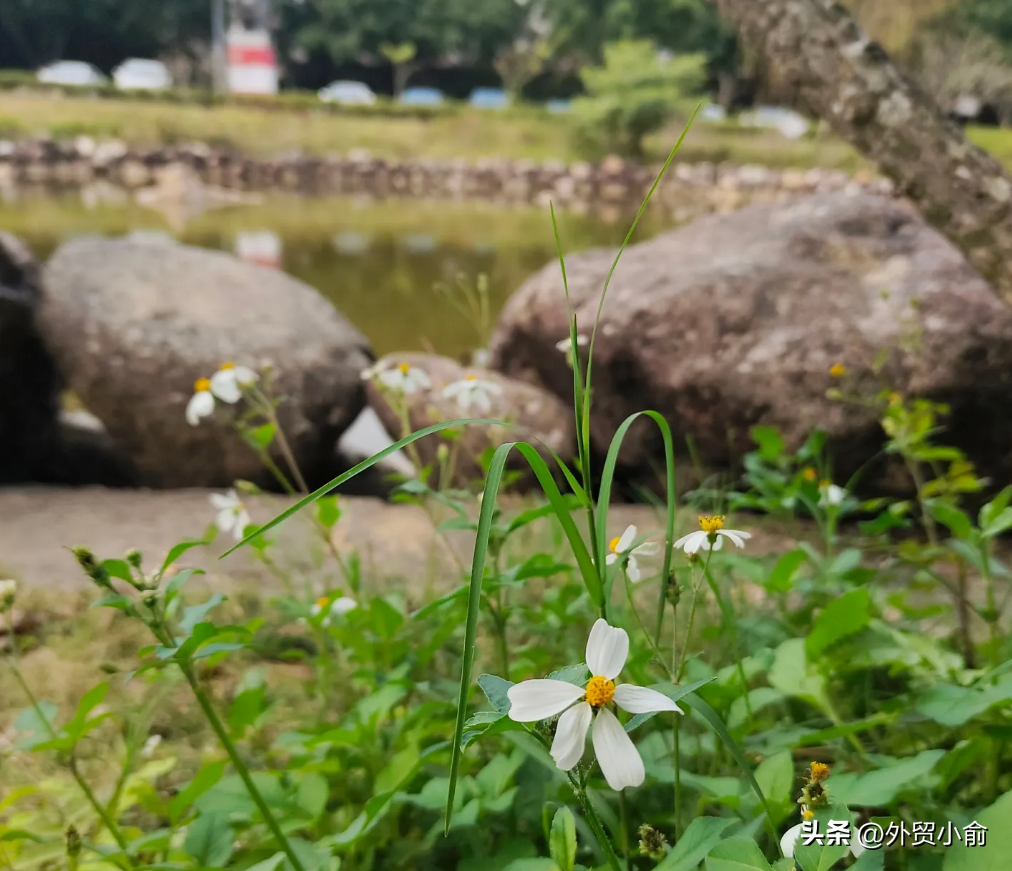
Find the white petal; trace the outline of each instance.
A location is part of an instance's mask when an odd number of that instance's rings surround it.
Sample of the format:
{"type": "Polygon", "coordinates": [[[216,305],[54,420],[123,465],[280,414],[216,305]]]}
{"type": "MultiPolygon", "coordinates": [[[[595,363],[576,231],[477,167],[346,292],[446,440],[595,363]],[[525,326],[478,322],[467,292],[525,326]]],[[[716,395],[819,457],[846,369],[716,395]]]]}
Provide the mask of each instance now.
{"type": "Polygon", "coordinates": [[[660,545],[655,542],[646,541],[634,548],[631,552],[633,555],[642,556],[652,556],[658,554],[660,551],[660,545]]]}
{"type": "Polygon", "coordinates": [[[575,705],[564,712],[559,719],[551,749],[551,754],[560,770],[567,771],[573,768],[583,756],[587,732],[592,721],[592,707],[584,702],[575,705]]]}
{"type": "Polygon", "coordinates": [[[628,656],[629,638],[624,629],[610,626],[605,619],[601,618],[596,621],[591,631],[586,650],[586,663],[592,674],[605,677],[612,680],[620,673],[628,656]]]}
{"type": "Polygon", "coordinates": [[[488,392],[477,388],[473,393],[474,403],[482,413],[486,414],[490,412],[492,407],[492,402],[488,392]]]}
{"type": "Polygon", "coordinates": [[[738,548],[743,548],[746,539],[751,537],[749,533],[745,533],[735,530],[722,530],[718,532],[718,536],[728,537],[738,548]]]}
{"type": "Polygon", "coordinates": [[[212,506],[218,510],[233,509],[237,506],[238,500],[236,492],[232,490],[224,494],[214,493],[210,494],[209,499],[212,506]]]}
{"type": "Polygon", "coordinates": [[[707,533],[701,530],[697,530],[678,539],[673,546],[677,549],[683,549],[686,554],[692,554],[698,552],[701,548],[708,549],[708,542],[707,533]]]}
{"type": "Polygon", "coordinates": [[[466,382],[462,381],[456,381],[447,385],[442,391],[441,395],[447,399],[452,399],[464,391],[466,387],[466,382]]]}
{"type": "Polygon", "coordinates": [[[235,370],[229,369],[225,370],[220,370],[213,375],[211,379],[211,391],[217,398],[226,403],[233,404],[237,402],[241,397],[241,391],[236,381],[235,374],[235,370]]]}
{"type": "Polygon", "coordinates": [[[413,381],[417,388],[426,389],[431,387],[431,382],[426,372],[420,369],[413,368],[409,370],[408,377],[413,381]]]}
{"type": "Polygon", "coordinates": [[[490,395],[501,395],[503,391],[501,386],[497,383],[493,381],[481,381],[480,383],[483,390],[490,395]]]}
{"type": "Polygon", "coordinates": [[[629,549],[637,534],[637,529],[635,525],[629,525],[621,536],[615,548],[616,552],[623,553],[629,549]]]}
{"type": "MultiPolygon", "coordinates": [[[[715,540],[712,545],[712,549],[715,551],[722,549],[723,544],[724,536],[718,534],[715,540]]],[[[710,549],[711,545],[708,537],[705,544],[704,549],[710,549]]]]}
{"type": "Polygon", "coordinates": [[[531,722],[547,719],[561,713],[584,696],[585,689],[566,682],[549,679],[531,679],[512,686],[507,693],[511,703],[509,718],[517,722],[531,722]]]}
{"type": "Polygon", "coordinates": [[[331,613],[344,614],[356,609],[358,605],[354,599],[346,596],[341,596],[333,602],[331,609],[331,613]]]}
{"type": "Polygon", "coordinates": [[[683,713],[679,706],[668,697],[655,690],[634,685],[623,684],[616,687],[614,697],[615,703],[624,710],[633,714],[667,711],[683,713]]]}
{"type": "Polygon", "coordinates": [[[618,559],[618,555],[614,553],[609,553],[606,557],[606,564],[611,565],[615,563],[618,559]]]}
{"type": "Polygon", "coordinates": [[[246,366],[236,366],[233,370],[235,380],[238,385],[243,386],[247,386],[252,384],[259,380],[259,375],[252,369],[246,366]]]}
{"type": "Polygon", "coordinates": [[[555,348],[561,352],[565,352],[569,350],[571,346],[571,339],[568,337],[556,343],[555,348]]]}
{"type": "Polygon", "coordinates": [[[630,555],[628,558],[626,568],[626,574],[631,582],[636,583],[640,581],[642,576],[638,566],[638,564],[634,556],[630,555]]]}
{"type": "Polygon", "coordinates": [[[221,532],[226,533],[232,531],[235,525],[236,515],[233,508],[226,508],[221,510],[217,513],[215,523],[217,527],[221,532]]]}
{"type": "Polygon", "coordinates": [[[635,787],[641,785],[645,778],[645,769],[641,758],[633,743],[616,717],[606,708],[601,708],[594,721],[592,739],[597,759],[606,780],[611,788],[618,791],[626,787],[635,787]]]}
{"type": "Polygon", "coordinates": [[[213,414],[214,410],[214,396],[208,391],[199,391],[192,396],[187,405],[185,414],[187,422],[192,426],[198,425],[201,418],[213,414]]]}
{"type": "Polygon", "coordinates": [[[786,858],[793,858],[795,845],[800,835],[802,825],[798,824],[791,828],[782,836],[780,844],[781,851],[786,858]]]}
{"type": "Polygon", "coordinates": [[[251,525],[251,518],[247,511],[241,509],[235,516],[235,524],[233,528],[233,533],[237,541],[242,540],[244,532],[247,526],[251,525]]]}
{"type": "Polygon", "coordinates": [[[385,386],[391,389],[400,390],[404,389],[406,377],[398,367],[392,369],[388,369],[378,373],[378,380],[385,386]]]}

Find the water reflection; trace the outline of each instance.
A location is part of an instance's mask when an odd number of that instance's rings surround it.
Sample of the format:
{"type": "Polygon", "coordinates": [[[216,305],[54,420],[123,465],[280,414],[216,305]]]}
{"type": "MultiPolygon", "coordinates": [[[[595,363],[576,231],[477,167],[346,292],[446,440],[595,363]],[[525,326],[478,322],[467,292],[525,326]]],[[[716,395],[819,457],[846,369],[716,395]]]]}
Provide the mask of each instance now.
{"type": "MultiPolygon", "coordinates": [[[[206,212],[179,228],[156,211],[116,198],[77,195],[60,197],[20,192],[11,203],[0,203],[0,226],[24,237],[40,259],[48,256],[62,241],[82,233],[169,235],[190,244],[232,252],[264,265],[280,268],[316,287],[367,335],[379,355],[398,350],[432,350],[463,359],[481,340],[474,325],[436,286],[461,281],[473,285],[481,273],[487,274],[492,315],[526,278],[556,256],[548,209],[499,207],[492,204],[334,199],[271,198],[258,205],[237,206],[206,212]]],[[[606,217],[563,213],[559,215],[559,230],[568,253],[600,245],[618,245],[632,216],[612,213],[606,217]]],[[[670,226],[670,219],[648,213],[637,236],[642,239],[670,226]]]]}

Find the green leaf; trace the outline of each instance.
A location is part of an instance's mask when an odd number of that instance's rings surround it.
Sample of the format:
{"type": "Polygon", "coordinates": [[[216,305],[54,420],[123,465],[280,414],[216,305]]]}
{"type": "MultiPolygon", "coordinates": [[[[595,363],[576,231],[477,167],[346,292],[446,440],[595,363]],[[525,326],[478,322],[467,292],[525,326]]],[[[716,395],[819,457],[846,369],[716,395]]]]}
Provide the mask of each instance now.
{"type": "Polygon", "coordinates": [[[134,581],[130,566],[125,560],[119,559],[107,559],[102,562],[102,566],[110,576],[124,581],[132,585],[134,581]]]}
{"type": "Polygon", "coordinates": [[[1012,826],[1008,825],[1012,817],[1012,790],[999,797],[991,806],[974,815],[974,821],[987,828],[984,846],[966,846],[965,841],[955,844],[946,850],[942,867],[943,871],[1007,871],[1012,850],[1012,826]]]}
{"type": "Polygon", "coordinates": [[[767,676],[770,684],[786,695],[804,699],[825,712],[831,707],[827,698],[825,679],[813,668],[808,665],[806,653],[806,640],[801,638],[792,638],[783,642],[777,647],[773,664],[769,670],[767,676]]]}
{"type": "Polygon", "coordinates": [[[296,801],[299,807],[305,811],[311,819],[315,820],[320,817],[325,809],[329,794],[329,786],[325,777],[317,772],[307,772],[300,778],[296,794],[296,801]]]}
{"type": "Polygon", "coordinates": [[[935,520],[947,527],[956,538],[963,539],[970,539],[973,529],[973,523],[968,515],[950,502],[942,499],[927,500],[929,512],[935,520]]]}
{"type": "Polygon", "coordinates": [[[707,856],[705,866],[707,871],[772,871],[772,868],[765,858],[757,843],[752,839],[733,837],[720,842],[713,847],[707,856]]]}
{"type": "Polygon", "coordinates": [[[746,723],[749,707],[754,715],[765,708],[783,701],[785,696],[781,691],[772,687],[757,687],[748,692],[748,706],[745,705],[745,696],[739,696],[732,702],[727,721],[728,728],[733,730],[746,723]]]}
{"type": "Polygon", "coordinates": [[[758,449],[758,453],[762,459],[768,462],[776,461],[784,452],[784,443],[777,429],[773,427],[757,425],[752,427],[750,434],[758,449]]]}
{"type": "Polygon", "coordinates": [[[188,607],[184,610],[183,616],[179,624],[182,631],[187,634],[192,633],[195,627],[204,621],[204,619],[210,611],[225,600],[225,596],[220,593],[214,593],[207,601],[201,604],[188,607]]]}
{"type": "Polygon", "coordinates": [[[709,817],[695,817],[681,834],[671,850],[656,867],[653,871],[694,871],[710,851],[721,839],[725,831],[736,822],[733,818],[709,817]]]}
{"type": "Polygon", "coordinates": [[[533,858],[521,858],[513,860],[503,868],[503,871],[559,871],[558,865],[550,859],[542,857],[535,857],[533,858]]]}
{"type": "Polygon", "coordinates": [[[777,562],[765,583],[766,589],[777,594],[787,592],[791,589],[794,576],[801,566],[808,558],[806,552],[800,549],[795,549],[782,555],[777,562]]]}
{"type": "Polygon", "coordinates": [[[576,857],[577,843],[575,819],[568,807],[562,806],[556,813],[553,819],[549,841],[549,849],[551,858],[561,871],[573,871],[576,857]]]}
{"type": "Polygon", "coordinates": [[[181,592],[185,585],[194,575],[203,574],[203,570],[190,568],[179,571],[173,576],[167,585],[165,591],[165,607],[168,608],[181,592]]]}
{"type": "Polygon", "coordinates": [[[492,706],[501,714],[508,714],[511,704],[507,694],[509,689],[514,686],[513,682],[504,679],[494,675],[483,674],[478,677],[477,682],[492,706]]]}
{"type": "Polygon", "coordinates": [[[779,824],[788,814],[793,802],[793,793],[795,780],[793,760],[791,750],[784,750],[763,760],[755,771],[755,777],[772,808],[774,813],[773,824],[779,824]]]}
{"type": "Polygon", "coordinates": [[[223,867],[232,855],[235,836],[226,813],[213,812],[201,815],[188,827],[183,846],[184,851],[195,860],[198,866],[206,868],[223,867]]]}
{"type": "Polygon", "coordinates": [[[584,686],[589,678],[589,673],[587,667],[584,663],[577,664],[564,667],[549,674],[547,679],[555,680],[572,684],[578,686],[584,686]]]}
{"type": "Polygon", "coordinates": [[[829,783],[831,794],[838,801],[852,807],[886,807],[891,805],[905,788],[931,771],[947,751],[940,749],[923,750],[915,756],[900,760],[890,766],[864,774],[834,774],[829,783]]]}
{"type": "Polygon", "coordinates": [[[776,832],[772,824],[772,814],[763,791],[757,782],[751,767],[743,752],[728,731],[722,720],[713,709],[694,693],[690,693],[685,696],[685,702],[692,712],[703,719],[717,735],[728,750],[760,801],[766,812],[767,821],[772,834],[776,839],[776,832]]]}
{"type": "Polygon", "coordinates": [[[859,632],[868,626],[871,618],[870,612],[871,600],[869,592],[864,587],[849,591],[831,602],[820,614],[806,640],[806,649],[809,656],[816,657],[836,643],[859,632]]]}
{"type": "Polygon", "coordinates": [[[885,851],[880,849],[874,850],[868,849],[860,856],[847,871],[883,871],[885,862],[885,851]]]}
{"type": "Polygon", "coordinates": [[[204,765],[197,773],[187,786],[171,798],[168,805],[170,822],[177,823],[193,802],[221,780],[227,763],[225,759],[204,765]]]}
{"type": "Polygon", "coordinates": [[[195,541],[185,541],[178,544],[170,549],[159,571],[159,576],[163,575],[167,568],[174,564],[182,555],[192,548],[210,544],[210,540],[197,540],[195,541]]]}

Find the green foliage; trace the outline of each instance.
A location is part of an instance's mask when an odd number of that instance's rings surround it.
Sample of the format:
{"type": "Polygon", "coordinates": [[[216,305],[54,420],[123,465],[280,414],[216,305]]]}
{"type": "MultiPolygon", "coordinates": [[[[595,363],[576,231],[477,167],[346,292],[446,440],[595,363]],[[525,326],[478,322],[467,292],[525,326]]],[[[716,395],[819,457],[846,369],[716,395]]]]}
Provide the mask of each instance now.
{"type": "Polygon", "coordinates": [[[604,59],[601,67],[589,67],[580,72],[588,96],[577,101],[580,123],[579,136],[589,150],[633,157],[642,157],[644,137],[668,124],[677,114],[688,115],[693,97],[700,93],[705,77],[705,58],[701,55],[689,55],[666,58],[658,54],[654,43],[643,40],[607,44],[604,48],[604,59]]]}

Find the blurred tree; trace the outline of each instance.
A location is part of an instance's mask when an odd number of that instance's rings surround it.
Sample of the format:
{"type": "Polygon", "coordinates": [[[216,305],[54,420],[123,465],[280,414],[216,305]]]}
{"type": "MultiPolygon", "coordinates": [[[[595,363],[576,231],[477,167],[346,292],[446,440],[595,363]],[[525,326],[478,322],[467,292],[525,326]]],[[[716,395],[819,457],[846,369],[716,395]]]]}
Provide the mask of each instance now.
{"type": "Polygon", "coordinates": [[[654,44],[646,39],[607,44],[604,48],[604,63],[599,67],[586,67],[581,74],[588,96],[577,101],[576,106],[580,120],[578,131],[584,145],[596,151],[605,151],[631,157],[642,157],[644,136],[663,127],[677,114],[687,110],[693,96],[699,93],[705,80],[705,57],[701,54],[675,56],[658,52],[654,44]]]}
{"type": "Polygon", "coordinates": [[[380,53],[393,67],[393,94],[396,98],[402,93],[414,68],[414,61],[417,55],[417,47],[413,42],[397,43],[382,43],[379,48],[380,53]]]}

